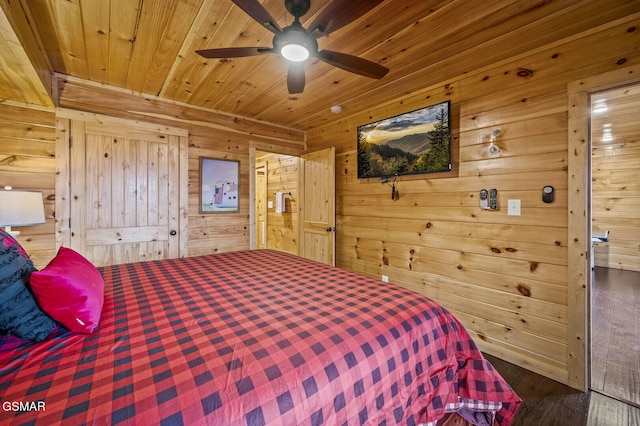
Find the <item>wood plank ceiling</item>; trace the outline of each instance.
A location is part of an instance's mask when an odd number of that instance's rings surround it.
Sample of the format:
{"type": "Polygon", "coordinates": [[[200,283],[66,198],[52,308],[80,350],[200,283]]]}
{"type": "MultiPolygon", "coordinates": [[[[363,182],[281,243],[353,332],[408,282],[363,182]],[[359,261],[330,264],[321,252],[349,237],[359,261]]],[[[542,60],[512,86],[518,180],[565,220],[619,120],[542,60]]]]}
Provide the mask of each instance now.
{"type": "MultiPolygon", "coordinates": [[[[359,76],[315,60],[306,62],[307,83],[303,94],[288,95],[286,82],[287,62],[276,54],[225,60],[205,59],[193,52],[199,49],[247,46],[271,46],[272,34],[228,0],[0,0],[0,5],[23,45],[31,37],[38,46],[23,46],[38,70],[35,52],[40,51],[50,71],[217,110],[267,121],[306,131],[337,119],[330,111],[331,105],[340,104],[348,115],[399,98],[404,94],[445,82],[449,78],[499,62],[574,35],[638,11],[637,1],[603,0],[489,0],[485,1],[445,0],[386,0],[358,20],[319,40],[320,49],[329,49],[363,57],[391,68],[389,74],[379,81],[359,76]]],[[[292,22],[282,0],[263,0],[263,4],[283,28],[292,22]]],[[[0,99],[24,101],[16,91],[11,73],[0,72],[0,99]]],[[[311,0],[311,10],[300,20],[307,26],[331,0],[311,0]]],[[[0,61],[0,71],[12,67],[4,56],[0,61]]]]}

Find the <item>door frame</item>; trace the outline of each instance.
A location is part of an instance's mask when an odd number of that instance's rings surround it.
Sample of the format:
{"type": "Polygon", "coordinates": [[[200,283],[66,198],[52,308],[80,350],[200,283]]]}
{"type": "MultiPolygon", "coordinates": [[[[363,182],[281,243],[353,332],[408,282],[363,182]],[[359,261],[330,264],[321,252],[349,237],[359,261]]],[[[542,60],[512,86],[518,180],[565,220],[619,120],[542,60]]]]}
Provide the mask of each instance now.
{"type": "Polygon", "coordinates": [[[567,355],[568,385],[585,392],[590,386],[591,352],[590,332],[591,316],[590,294],[592,276],[590,268],[591,242],[591,176],[590,99],[591,93],[629,84],[640,82],[640,65],[634,65],[617,70],[575,81],[568,84],[568,268],[567,284],[568,302],[567,308],[569,313],[567,331],[568,351],[567,355]]]}

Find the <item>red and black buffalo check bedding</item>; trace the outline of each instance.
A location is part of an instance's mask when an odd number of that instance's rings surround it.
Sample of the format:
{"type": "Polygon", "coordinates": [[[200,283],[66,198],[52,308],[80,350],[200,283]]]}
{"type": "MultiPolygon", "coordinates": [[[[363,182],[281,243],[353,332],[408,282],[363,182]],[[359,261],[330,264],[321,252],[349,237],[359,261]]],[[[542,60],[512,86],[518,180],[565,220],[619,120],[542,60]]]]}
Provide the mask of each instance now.
{"type": "Polygon", "coordinates": [[[458,410],[466,419],[475,418],[478,424],[492,424],[494,418],[501,426],[511,423],[520,399],[483,357],[461,324],[437,303],[406,289],[277,251],[260,250],[109,266],[100,269],[106,282],[104,307],[99,328],[91,335],[73,334],[60,328],[44,343],[29,343],[11,336],[0,336],[0,424],[49,425],[55,424],[228,425],[415,425],[437,421],[448,411],[458,410]],[[27,411],[14,410],[16,402],[32,403],[27,411]]]}

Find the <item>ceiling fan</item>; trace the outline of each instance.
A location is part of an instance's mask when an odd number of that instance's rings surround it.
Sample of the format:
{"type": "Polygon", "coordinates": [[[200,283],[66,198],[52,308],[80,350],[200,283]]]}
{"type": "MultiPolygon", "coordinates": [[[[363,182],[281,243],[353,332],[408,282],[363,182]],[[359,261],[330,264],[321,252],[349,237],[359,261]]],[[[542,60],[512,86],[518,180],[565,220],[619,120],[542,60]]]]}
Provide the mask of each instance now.
{"type": "Polygon", "coordinates": [[[310,57],[315,57],[329,64],[347,71],[372,78],[380,79],[388,73],[389,69],[374,62],[348,54],[327,50],[318,50],[317,39],[339,29],[368,12],[384,0],[335,0],[319,14],[306,30],[300,23],[299,18],[307,13],[310,7],[310,0],[285,0],[285,7],[295,19],[291,25],[281,29],[276,21],[258,0],[231,0],[253,19],[274,33],[272,47],[237,47],[200,50],[195,52],[206,58],[232,58],[253,56],[270,53],[279,54],[290,62],[287,80],[289,94],[301,93],[305,85],[305,72],[303,61],[310,57]]]}

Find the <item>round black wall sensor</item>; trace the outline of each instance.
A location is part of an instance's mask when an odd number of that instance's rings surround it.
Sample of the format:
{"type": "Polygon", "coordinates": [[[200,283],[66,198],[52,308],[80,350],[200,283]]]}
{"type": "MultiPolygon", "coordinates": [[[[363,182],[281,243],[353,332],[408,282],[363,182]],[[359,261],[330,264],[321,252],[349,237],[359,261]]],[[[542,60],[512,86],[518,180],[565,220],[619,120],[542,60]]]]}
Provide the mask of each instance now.
{"type": "Polygon", "coordinates": [[[542,199],[544,203],[551,203],[554,201],[555,197],[555,191],[553,186],[544,186],[542,190],[542,199]]]}

